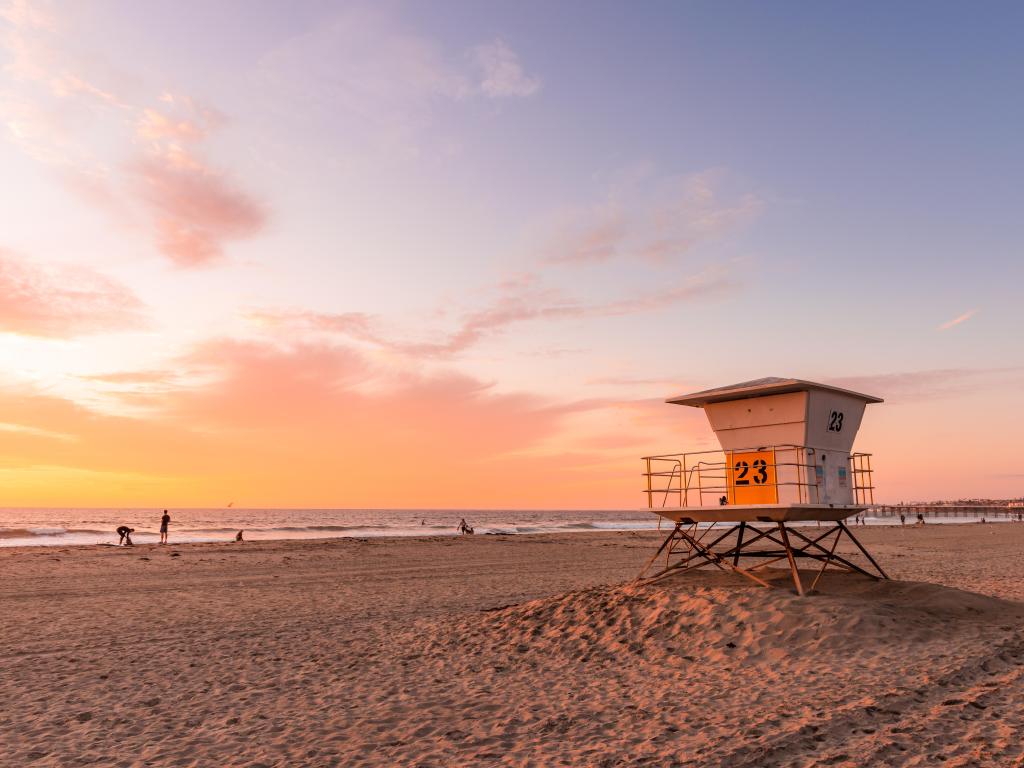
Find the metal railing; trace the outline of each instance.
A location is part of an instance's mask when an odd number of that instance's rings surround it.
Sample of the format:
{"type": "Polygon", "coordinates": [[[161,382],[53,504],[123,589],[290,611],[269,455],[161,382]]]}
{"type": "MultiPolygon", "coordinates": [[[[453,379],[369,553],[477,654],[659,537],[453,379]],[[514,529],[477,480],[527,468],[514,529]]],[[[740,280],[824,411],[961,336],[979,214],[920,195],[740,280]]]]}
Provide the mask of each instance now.
{"type": "MultiPolygon", "coordinates": [[[[824,466],[818,462],[816,450],[800,445],[787,444],[734,450],[718,450],[649,456],[644,458],[646,487],[644,491],[650,508],[706,506],[721,504],[772,503],[822,503],[824,491],[824,466]]],[[[854,453],[847,456],[853,501],[857,504],[873,504],[871,453],[854,453]]]]}
{"type": "Polygon", "coordinates": [[[853,453],[850,457],[850,465],[853,482],[853,487],[856,504],[874,505],[873,492],[874,488],[871,464],[871,454],[863,453],[853,453]]]}

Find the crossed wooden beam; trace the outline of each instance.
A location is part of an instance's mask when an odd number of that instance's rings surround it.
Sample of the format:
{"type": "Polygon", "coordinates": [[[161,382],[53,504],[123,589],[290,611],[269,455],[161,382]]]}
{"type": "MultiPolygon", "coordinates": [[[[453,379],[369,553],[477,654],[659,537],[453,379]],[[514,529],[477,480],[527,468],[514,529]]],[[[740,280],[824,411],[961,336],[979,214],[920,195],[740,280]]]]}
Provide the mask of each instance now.
{"type": "Polygon", "coordinates": [[[830,567],[851,572],[857,572],[876,580],[889,578],[842,520],[813,538],[780,521],[773,527],[761,528],[746,522],[737,523],[723,532],[720,528],[708,527],[701,530],[695,521],[685,520],[678,522],[654,555],[648,560],[638,577],[639,582],[651,583],[674,573],[698,569],[709,565],[739,574],[767,588],[772,586],[755,572],[781,560],[787,559],[797,594],[802,596],[814,590],[825,570],[830,567]],[[877,573],[872,573],[836,552],[839,541],[845,534],[867,559],[877,573]],[[801,557],[821,562],[821,566],[809,588],[805,590],[796,562],[801,557]],[[751,566],[739,566],[741,558],[757,558],[763,561],[751,566]],[[664,566],[651,576],[647,575],[664,553],[664,566]],[[727,542],[734,533],[736,538],[731,547],[727,542]],[[764,548],[765,543],[774,544],[777,548],[764,548]]]}

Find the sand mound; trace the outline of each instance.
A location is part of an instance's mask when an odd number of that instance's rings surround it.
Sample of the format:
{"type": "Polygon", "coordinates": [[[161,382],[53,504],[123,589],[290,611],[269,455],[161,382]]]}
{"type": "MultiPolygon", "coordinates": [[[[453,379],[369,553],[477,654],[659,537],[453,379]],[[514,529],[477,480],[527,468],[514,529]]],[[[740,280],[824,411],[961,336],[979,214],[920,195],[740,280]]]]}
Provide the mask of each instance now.
{"type": "Polygon", "coordinates": [[[466,743],[484,743],[496,733],[518,733],[518,740],[493,741],[510,749],[472,753],[494,765],[721,766],[744,768],[823,765],[852,766],[1013,765],[1024,757],[1017,735],[1022,726],[1016,698],[1024,677],[1024,605],[932,584],[908,582],[872,582],[859,575],[831,574],[821,595],[801,598],[782,589],[768,590],[714,574],[690,574],[654,584],[598,587],[487,611],[446,624],[426,623],[399,642],[414,667],[437,683],[458,680],[450,706],[466,743]]]}
{"type": "Polygon", "coordinates": [[[695,576],[691,574],[651,585],[629,585],[594,588],[493,610],[453,628],[461,645],[488,644],[487,651],[540,652],[578,661],[611,660],[632,653],[650,662],[680,665],[740,659],[775,663],[792,656],[817,656],[841,653],[846,660],[921,652],[937,636],[978,635],[986,625],[1019,625],[1024,619],[1024,605],[933,584],[908,582],[873,582],[858,575],[837,574],[827,577],[827,593],[801,598],[783,588],[768,590],[712,574],[695,576]]]}

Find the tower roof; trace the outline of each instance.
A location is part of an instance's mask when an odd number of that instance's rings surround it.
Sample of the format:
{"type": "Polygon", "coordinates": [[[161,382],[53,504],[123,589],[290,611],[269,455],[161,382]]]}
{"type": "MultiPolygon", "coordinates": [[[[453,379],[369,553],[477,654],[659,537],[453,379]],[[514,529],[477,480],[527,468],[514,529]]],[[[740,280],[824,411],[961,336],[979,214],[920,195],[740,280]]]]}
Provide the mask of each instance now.
{"type": "Polygon", "coordinates": [[[667,403],[702,407],[707,404],[794,392],[817,390],[837,392],[863,400],[867,403],[883,403],[882,398],[856,392],[838,387],[792,378],[766,377],[758,379],[673,397],[666,400],[667,403]]]}

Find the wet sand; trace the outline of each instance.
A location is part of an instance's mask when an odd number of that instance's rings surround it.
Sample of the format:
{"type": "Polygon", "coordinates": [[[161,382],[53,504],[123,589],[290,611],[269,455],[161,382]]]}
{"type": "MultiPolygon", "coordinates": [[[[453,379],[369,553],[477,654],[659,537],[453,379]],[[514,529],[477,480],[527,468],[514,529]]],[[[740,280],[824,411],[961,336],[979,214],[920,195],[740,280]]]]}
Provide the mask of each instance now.
{"type": "Polygon", "coordinates": [[[1024,548],[1024,524],[855,529],[895,581],[876,583],[857,575],[825,575],[818,594],[801,600],[782,587],[770,592],[732,576],[689,574],[644,587],[627,584],[659,542],[653,533],[593,533],[541,536],[309,541],[0,550],[0,765],[25,766],[599,766],[1024,765],[1024,717],[1024,548]]]}

